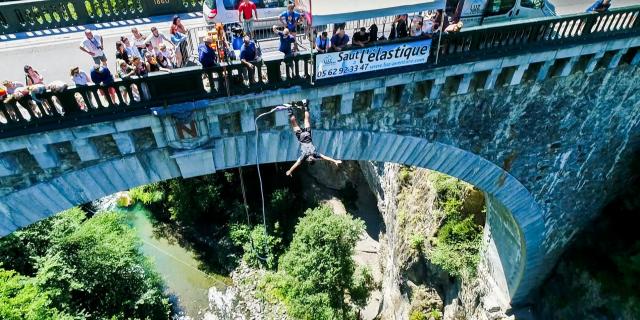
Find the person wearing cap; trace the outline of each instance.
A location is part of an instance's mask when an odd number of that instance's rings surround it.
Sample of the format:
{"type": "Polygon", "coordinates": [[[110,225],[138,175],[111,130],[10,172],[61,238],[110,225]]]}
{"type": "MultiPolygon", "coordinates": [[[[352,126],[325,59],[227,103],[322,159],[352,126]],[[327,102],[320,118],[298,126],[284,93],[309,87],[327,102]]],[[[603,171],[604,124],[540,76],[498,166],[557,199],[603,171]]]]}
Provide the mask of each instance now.
{"type": "Polygon", "coordinates": [[[85,86],[91,84],[91,80],[87,74],[82,70],[80,70],[80,68],[76,66],[70,69],[70,74],[72,82],[74,83],[76,87],[85,86]]]}
{"type": "Polygon", "coordinates": [[[101,35],[93,34],[91,30],[87,29],[84,33],[85,33],[85,39],[81,42],[80,46],[80,50],[89,54],[92,58],[95,64],[101,64],[106,67],[107,63],[107,59],[104,53],[103,39],[101,35]]]}
{"type": "Polygon", "coordinates": [[[244,66],[243,70],[243,74],[244,78],[249,80],[249,83],[255,83],[255,66],[251,63],[256,61],[258,57],[257,49],[254,42],[250,40],[249,36],[244,36],[243,40],[243,44],[240,50],[240,61],[244,66]]]}
{"type": "Polygon", "coordinates": [[[214,39],[210,36],[205,37],[203,42],[199,44],[198,49],[198,53],[199,61],[204,68],[214,67],[218,65],[218,60],[217,55],[215,51],[211,46],[214,39]]]}
{"type": "Polygon", "coordinates": [[[175,46],[164,34],[160,33],[158,29],[156,27],[152,27],[151,30],[152,33],[145,39],[145,46],[147,42],[151,42],[153,48],[157,50],[157,49],[161,43],[166,42],[170,42],[171,46],[175,48],[175,46]]]}
{"type": "Polygon", "coordinates": [[[369,41],[369,35],[367,32],[365,27],[361,27],[359,31],[354,34],[352,40],[352,44],[355,46],[364,47],[369,41]]]}

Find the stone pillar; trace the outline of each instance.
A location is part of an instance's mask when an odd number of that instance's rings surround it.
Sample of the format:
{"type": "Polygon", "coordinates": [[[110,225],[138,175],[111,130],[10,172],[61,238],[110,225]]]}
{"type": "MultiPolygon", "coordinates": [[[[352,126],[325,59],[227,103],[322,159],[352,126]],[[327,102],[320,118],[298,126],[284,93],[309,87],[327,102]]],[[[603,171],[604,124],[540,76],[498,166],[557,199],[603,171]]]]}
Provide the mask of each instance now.
{"type": "Polygon", "coordinates": [[[599,61],[604,55],[605,52],[603,51],[596,53],[589,61],[586,66],[585,71],[586,74],[591,73],[594,71],[599,61]]]}
{"type": "Polygon", "coordinates": [[[161,120],[157,118],[156,117],[151,126],[152,133],[153,133],[156,144],[158,148],[163,148],[167,146],[167,142],[165,133],[162,124],[161,120]]]}
{"type": "Polygon", "coordinates": [[[254,111],[252,110],[245,110],[240,113],[241,117],[241,128],[242,132],[250,132],[255,131],[255,122],[254,111]]]}
{"type": "Polygon", "coordinates": [[[627,53],[628,49],[629,48],[623,48],[617,52],[611,60],[608,67],[609,69],[616,68],[618,65],[623,55],[627,53]]]}
{"type": "Polygon", "coordinates": [[[346,93],[341,96],[340,107],[340,114],[350,114],[352,113],[354,94],[356,94],[352,91],[347,93],[346,93]]]}
{"type": "Polygon", "coordinates": [[[381,87],[383,88],[376,88],[374,89],[372,105],[371,108],[374,109],[384,107],[386,92],[386,87],[381,87]]]}
{"type": "Polygon", "coordinates": [[[15,174],[20,170],[17,169],[19,169],[18,165],[15,161],[11,161],[8,157],[1,154],[0,155],[0,177],[3,176],[7,176],[15,174]]]}
{"type": "Polygon", "coordinates": [[[509,84],[511,86],[520,84],[525,73],[529,66],[529,64],[522,64],[524,65],[519,65],[515,72],[514,73],[512,78],[509,84]]]}
{"type": "Polygon", "coordinates": [[[561,77],[565,77],[570,75],[576,62],[579,60],[579,56],[575,56],[571,58],[570,59],[564,66],[563,69],[560,74],[561,77]]]}
{"type": "Polygon", "coordinates": [[[400,101],[400,105],[404,106],[405,105],[412,102],[413,100],[414,93],[416,89],[416,82],[413,82],[405,84],[401,97],[400,101]]]}
{"type": "Polygon", "coordinates": [[[59,166],[59,157],[56,152],[51,145],[32,145],[27,148],[30,153],[32,154],[39,166],[43,169],[55,168],[59,166]]]}
{"type": "Polygon", "coordinates": [[[221,131],[218,114],[216,113],[215,112],[215,108],[207,108],[206,111],[206,118],[208,122],[208,126],[209,134],[212,137],[220,137],[221,135],[221,131]]]}
{"type": "Polygon", "coordinates": [[[553,65],[555,62],[555,60],[551,60],[549,61],[545,61],[545,62],[540,69],[536,78],[536,81],[542,81],[546,79],[548,75],[550,69],[553,65]]]}
{"type": "Polygon", "coordinates": [[[631,65],[636,65],[640,64],[640,50],[638,50],[635,55],[631,62],[631,65]]]}
{"type": "Polygon", "coordinates": [[[130,132],[120,132],[122,133],[117,133],[111,134],[114,140],[118,149],[122,155],[130,154],[135,153],[135,145],[133,137],[130,132]]]}
{"type": "Polygon", "coordinates": [[[490,90],[494,88],[498,77],[502,71],[502,69],[500,68],[498,69],[492,69],[492,70],[489,76],[487,78],[484,87],[485,90],[490,90]]]}
{"type": "Polygon", "coordinates": [[[468,73],[463,76],[463,77],[459,84],[457,92],[458,95],[464,94],[468,93],[469,89],[470,83],[474,75],[473,73],[468,73]]]}
{"type": "Polygon", "coordinates": [[[439,98],[446,79],[444,75],[435,79],[431,90],[429,100],[434,100],[439,98]]]}
{"type": "Polygon", "coordinates": [[[88,139],[76,139],[71,141],[73,148],[83,162],[86,161],[96,160],[100,158],[100,155],[96,146],[93,142],[88,139]]]}

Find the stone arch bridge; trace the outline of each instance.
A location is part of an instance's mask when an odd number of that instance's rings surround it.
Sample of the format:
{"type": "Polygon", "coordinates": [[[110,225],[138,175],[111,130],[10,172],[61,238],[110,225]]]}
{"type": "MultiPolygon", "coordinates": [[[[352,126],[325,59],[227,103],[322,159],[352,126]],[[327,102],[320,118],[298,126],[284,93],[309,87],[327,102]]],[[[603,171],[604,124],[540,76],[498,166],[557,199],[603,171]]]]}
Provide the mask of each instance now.
{"type": "Polygon", "coordinates": [[[433,61],[434,47],[428,63],[410,68],[400,68],[310,84],[311,57],[302,55],[292,60],[260,62],[256,84],[233,83],[229,80],[241,72],[239,65],[209,69],[189,68],[170,74],[116,82],[117,100],[93,101],[84,110],[77,101],[90,101],[100,87],[77,88],[46,95],[47,105],[25,106],[0,104],[0,236],[71,207],[137,186],[177,177],[191,177],[255,163],[257,153],[262,164],[295,160],[298,147],[283,113],[274,113],[260,122],[260,145],[255,144],[254,116],[278,104],[309,98],[314,124],[314,138],[320,151],[339,159],[392,162],[437,170],[473,184],[484,191],[488,200],[485,259],[492,277],[490,287],[502,294],[503,303],[523,304],[546,275],[570,240],[626,181],[629,160],[638,149],[640,129],[640,24],[637,20],[640,8],[636,7],[603,15],[578,15],[513,25],[471,30],[443,38],[438,65],[433,61]],[[137,87],[143,94],[136,98],[133,92],[137,87]]]}

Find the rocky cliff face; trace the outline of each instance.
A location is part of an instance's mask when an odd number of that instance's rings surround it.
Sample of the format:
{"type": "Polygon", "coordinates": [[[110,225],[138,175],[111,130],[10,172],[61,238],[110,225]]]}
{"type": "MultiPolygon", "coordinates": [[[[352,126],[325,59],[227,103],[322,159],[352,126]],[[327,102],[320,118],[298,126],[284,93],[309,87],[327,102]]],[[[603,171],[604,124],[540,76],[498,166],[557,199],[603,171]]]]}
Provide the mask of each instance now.
{"type": "MultiPolygon", "coordinates": [[[[476,277],[471,280],[462,282],[450,279],[446,273],[427,259],[433,240],[443,220],[443,216],[436,204],[436,191],[433,184],[433,172],[423,169],[411,169],[394,164],[385,163],[359,162],[361,169],[367,182],[377,197],[379,209],[384,221],[386,232],[380,236],[380,261],[382,268],[382,309],[380,315],[380,319],[408,319],[415,310],[432,310],[428,314],[431,318],[458,319],[505,319],[509,318],[488,288],[489,274],[484,263],[480,263],[476,277]],[[424,236],[425,241],[423,249],[416,249],[416,241],[424,236]],[[425,254],[417,254],[416,250],[423,250],[425,254]]],[[[473,197],[477,198],[479,193],[471,193],[473,197]]]]}

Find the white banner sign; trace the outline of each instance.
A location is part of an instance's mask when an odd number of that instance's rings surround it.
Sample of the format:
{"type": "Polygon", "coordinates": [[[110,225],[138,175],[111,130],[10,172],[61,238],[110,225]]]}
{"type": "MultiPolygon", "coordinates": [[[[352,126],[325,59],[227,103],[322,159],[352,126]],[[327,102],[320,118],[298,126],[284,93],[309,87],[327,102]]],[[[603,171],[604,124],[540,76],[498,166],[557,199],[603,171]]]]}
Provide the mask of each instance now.
{"type": "Polygon", "coordinates": [[[428,58],[431,44],[431,39],[427,39],[414,42],[391,44],[386,45],[321,54],[317,55],[316,60],[316,79],[318,80],[373,71],[418,64],[426,63],[428,58]]]}

